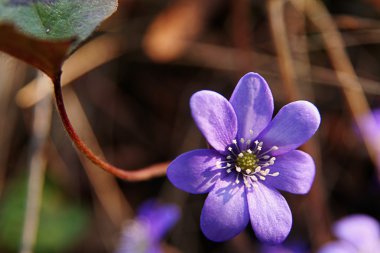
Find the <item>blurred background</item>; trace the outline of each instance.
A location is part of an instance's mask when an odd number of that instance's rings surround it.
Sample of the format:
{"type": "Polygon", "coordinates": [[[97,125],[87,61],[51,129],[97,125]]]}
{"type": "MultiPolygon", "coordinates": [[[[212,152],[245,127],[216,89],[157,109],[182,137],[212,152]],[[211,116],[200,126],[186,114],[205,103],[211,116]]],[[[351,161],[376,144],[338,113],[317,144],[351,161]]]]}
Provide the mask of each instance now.
{"type": "MultiPolygon", "coordinates": [[[[189,98],[196,91],[206,89],[217,91],[228,98],[242,75],[250,71],[260,73],[267,81],[274,95],[276,111],[291,101],[302,99],[312,101],[320,110],[322,123],[316,136],[302,148],[316,160],[317,174],[311,193],[304,196],[285,194],[293,213],[293,229],[284,245],[296,245],[308,252],[315,252],[320,246],[334,238],[330,228],[334,221],[349,214],[364,213],[380,220],[380,160],[379,141],[380,123],[369,127],[359,120],[380,105],[380,0],[337,0],[333,1],[295,0],[286,1],[276,0],[159,0],[120,0],[118,11],[101,26],[66,62],[63,69],[64,98],[70,119],[78,133],[95,152],[119,167],[132,170],[171,161],[178,155],[186,151],[207,146],[190,115],[189,98]]],[[[0,252],[20,252],[21,241],[35,241],[34,252],[114,252],[120,242],[122,228],[136,215],[137,208],[147,199],[158,199],[161,203],[176,203],[182,211],[179,220],[162,240],[162,252],[242,252],[262,252],[262,247],[255,237],[250,226],[241,234],[228,242],[216,243],[206,240],[199,227],[199,217],[206,195],[190,195],[173,187],[164,176],[141,182],[126,182],[102,171],[77,152],[64,130],[55,109],[49,81],[35,69],[5,54],[0,53],[0,252]]]]}

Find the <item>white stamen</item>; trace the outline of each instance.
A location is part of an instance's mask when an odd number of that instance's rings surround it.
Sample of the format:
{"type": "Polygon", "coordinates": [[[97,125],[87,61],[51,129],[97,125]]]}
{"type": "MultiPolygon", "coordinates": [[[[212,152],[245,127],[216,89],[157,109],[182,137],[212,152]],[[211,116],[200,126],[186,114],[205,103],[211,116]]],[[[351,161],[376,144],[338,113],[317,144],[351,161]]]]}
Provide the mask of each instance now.
{"type": "Polygon", "coordinates": [[[249,188],[250,186],[250,185],[246,177],[243,177],[243,180],[246,187],[249,188]]]}
{"type": "MultiPolygon", "coordinates": [[[[275,177],[279,176],[279,172],[270,173],[272,168],[268,166],[273,165],[276,159],[274,156],[271,156],[270,152],[274,151],[279,149],[278,146],[273,146],[269,149],[266,149],[263,151],[264,146],[262,141],[251,139],[240,138],[232,140],[232,145],[227,148],[230,153],[226,158],[225,161],[220,161],[216,162],[216,167],[225,169],[227,173],[232,173],[233,170],[237,171],[236,176],[235,183],[238,184],[242,181],[239,178],[241,174],[245,187],[249,188],[254,187],[258,187],[258,181],[265,181],[267,176],[271,176],[275,177]],[[242,167],[237,166],[237,162],[240,157],[244,160],[239,160],[239,162],[247,162],[247,167],[242,168],[242,167]],[[248,156],[248,154],[252,154],[255,156],[248,156]],[[255,143],[252,146],[251,143],[255,143]]],[[[250,130],[250,134],[254,134],[252,130],[250,130]]]]}
{"type": "MultiPolygon", "coordinates": [[[[236,157],[237,156],[233,150],[234,149],[230,146],[229,148],[228,146],[228,150],[236,157]]],[[[237,145],[236,144],[236,146],[237,146],[237,145]]]]}

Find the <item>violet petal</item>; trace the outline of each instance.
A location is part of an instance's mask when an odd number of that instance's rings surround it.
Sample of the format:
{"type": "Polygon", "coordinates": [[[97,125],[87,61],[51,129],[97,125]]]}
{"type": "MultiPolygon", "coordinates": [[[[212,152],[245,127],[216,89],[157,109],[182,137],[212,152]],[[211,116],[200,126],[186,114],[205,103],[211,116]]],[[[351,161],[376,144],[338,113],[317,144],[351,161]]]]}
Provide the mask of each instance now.
{"type": "Polygon", "coordinates": [[[276,145],[279,149],[277,151],[273,151],[272,154],[279,155],[295,149],[304,143],[315,133],[319,126],[321,118],[318,110],[312,103],[305,101],[297,101],[285,105],[278,113],[266,129],[260,134],[259,138],[264,144],[265,149],[276,145]]]}
{"type": "Polygon", "coordinates": [[[346,242],[338,241],[334,241],[336,242],[332,242],[325,244],[320,250],[319,248],[318,253],[358,253],[358,250],[354,247],[348,243],[346,242]]]}
{"type": "Polygon", "coordinates": [[[217,182],[214,189],[209,194],[202,209],[201,220],[201,229],[207,238],[214,241],[223,241],[231,239],[238,234],[247,226],[249,219],[247,203],[243,184],[237,185],[234,182],[234,175],[230,175],[227,179],[222,179],[217,182]]]}
{"type": "Polygon", "coordinates": [[[299,194],[303,194],[307,193],[310,189],[312,185],[314,179],[315,173],[315,165],[313,160],[311,156],[304,152],[298,150],[294,150],[284,154],[276,157],[276,160],[270,172],[272,173],[279,172],[279,175],[275,177],[267,176],[264,183],[272,187],[292,193],[299,194]]]}
{"type": "Polygon", "coordinates": [[[273,97],[268,85],[264,79],[259,74],[251,72],[243,76],[239,81],[230,99],[230,101],[236,113],[238,121],[238,138],[256,138],[261,131],[268,125],[272,118],[273,112],[273,97]],[[252,132],[250,135],[250,129],[252,132]]]}
{"type": "Polygon", "coordinates": [[[380,237],[380,229],[378,221],[371,217],[366,215],[360,214],[356,214],[344,218],[335,223],[333,229],[335,235],[339,238],[345,240],[359,248],[368,248],[376,244],[380,237]]]}
{"type": "Polygon", "coordinates": [[[224,152],[227,146],[231,144],[232,140],[235,139],[237,132],[237,122],[236,115],[231,105],[228,100],[216,92],[203,90],[196,93],[190,98],[190,104],[192,115],[198,127],[210,145],[220,152],[224,152]]]}
{"type": "Polygon", "coordinates": [[[285,240],[290,231],[292,224],[292,217],[291,212],[287,203],[283,196],[279,192],[260,183],[258,183],[257,187],[253,187],[247,190],[247,197],[251,224],[258,239],[267,243],[280,243],[285,240]]]}
{"type": "Polygon", "coordinates": [[[187,152],[179,156],[168,166],[167,175],[168,179],[178,188],[190,193],[204,193],[209,192],[217,180],[223,172],[225,171],[216,167],[216,163],[223,158],[217,151],[206,149],[200,149],[187,152]]]}

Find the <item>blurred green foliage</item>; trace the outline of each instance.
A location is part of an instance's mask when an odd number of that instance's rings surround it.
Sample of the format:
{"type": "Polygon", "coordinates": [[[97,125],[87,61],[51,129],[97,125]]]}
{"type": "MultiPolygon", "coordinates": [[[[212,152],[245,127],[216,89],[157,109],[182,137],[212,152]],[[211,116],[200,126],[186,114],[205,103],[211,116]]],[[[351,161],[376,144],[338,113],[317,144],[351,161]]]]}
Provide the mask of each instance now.
{"type": "MultiPolygon", "coordinates": [[[[89,223],[89,211],[83,206],[69,201],[69,200],[58,186],[49,180],[45,184],[41,208],[39,229],[37,234],[37,238],[35,252],[63,252],[72,246],[81,239],[84,234],[89,223]]],[[[5,248],[11,251],[17,251],[20,246],[25,210],[27,189],[27,177],[21,177],[11,183],[6,191],[0,206],[0,245],[5,248]]]]}

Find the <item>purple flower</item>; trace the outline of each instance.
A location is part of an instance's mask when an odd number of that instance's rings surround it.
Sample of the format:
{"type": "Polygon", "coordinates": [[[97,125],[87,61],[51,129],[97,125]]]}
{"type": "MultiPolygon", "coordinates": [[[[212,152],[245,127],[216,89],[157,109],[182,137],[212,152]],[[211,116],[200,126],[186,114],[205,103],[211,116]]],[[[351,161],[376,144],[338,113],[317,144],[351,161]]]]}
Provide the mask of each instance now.
{"type": "Polygon", "coordinates": [[[121,241],[120,245],[116,251],[116,253],[158,253],[162,252],[160,248],[160,242],[167,232],[177,221],[179,217],[179,210],[176,205],[163,204],[161,205],[152,200],[146,202],[139,208],[137,217],[129,222],[128,223],[123,230],[121,241]]]}
{"type": "Polygon", "coordinates": [[[318,252],[321,253],[375,253],[380,252],[380,230],[379,223],[373,218],[369,216],[361,214],[357,214],[355,215],[351,215],[340,220],[335,223],[333,227],[333,231],[336,237],[341,240],[331,242],[322,247],[318,252]]]}
{"type": "Polygon", "coordinates": [[[208,193],[201,215],[201,228],[206,237],[214,241],[222,241],[230,239],[240,233],[247,226],[249,219],[257,237],[262,241],[272,243],[280,243],[288,236],[292,223],[292,217],[288,204],[278,190],[282,190],[298,194],[304,194],[308,192],[314,179],[315,167],[313,160],[308,154],[295,149],[308,140],[316,131],[320,123],[320,114],[314,105],[305,101],[299,101],[288,104],[281,109],[272,121],[273,98],[270,90],[265,80],[259,75],[255,73],[247,73],[238,83],[229,101],[219,94],[211,91],[199,91],[192,96],[190,103],[192,115],[198,127],[213,149],[198,149],[183,154],[176,158],[168,167],[167,175],[169,179],[176,187],[191,193],[208,193]]]}

